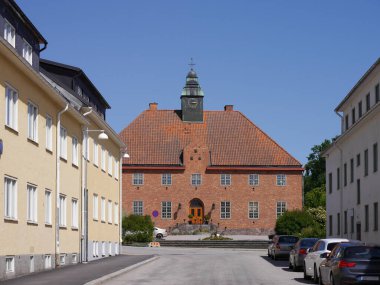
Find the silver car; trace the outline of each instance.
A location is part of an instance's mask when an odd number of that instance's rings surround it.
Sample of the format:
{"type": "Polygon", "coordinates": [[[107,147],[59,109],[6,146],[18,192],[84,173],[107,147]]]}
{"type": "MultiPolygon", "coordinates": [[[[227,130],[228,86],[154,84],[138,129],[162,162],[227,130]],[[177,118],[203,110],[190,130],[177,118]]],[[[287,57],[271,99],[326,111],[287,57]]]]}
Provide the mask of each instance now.
{"type": "Polygon", "coordinates": [[[280,257],[288,257],[290,252],[299,238],[295,236],[289,235],[275,235],[270,243],[268,247],[268,256],[275,260],[280,257]]]}

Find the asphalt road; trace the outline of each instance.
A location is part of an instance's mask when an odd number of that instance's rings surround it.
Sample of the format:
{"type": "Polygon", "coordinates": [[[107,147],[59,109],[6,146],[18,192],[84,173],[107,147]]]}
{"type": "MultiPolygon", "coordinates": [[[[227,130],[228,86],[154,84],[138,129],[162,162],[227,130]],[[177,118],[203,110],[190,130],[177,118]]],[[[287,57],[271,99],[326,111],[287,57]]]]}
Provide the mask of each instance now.
{"type": "Polygon", "coordinates": [[[288,260],[273,261],[266,256],[267,250],[221,249],[193,248],[144,248],[124,247],[124,253],[140,255],[159,255],[158,259],[112,279],[104,284],[115,285],[126,284],[130,285],[134,284],[143,285],[147,284],[164,285],[208,284],[213,285],[253,284],[264,285],[312,284],[312,282],[303,280],[303,272],[294,272],[288,269],[288,260]]]}

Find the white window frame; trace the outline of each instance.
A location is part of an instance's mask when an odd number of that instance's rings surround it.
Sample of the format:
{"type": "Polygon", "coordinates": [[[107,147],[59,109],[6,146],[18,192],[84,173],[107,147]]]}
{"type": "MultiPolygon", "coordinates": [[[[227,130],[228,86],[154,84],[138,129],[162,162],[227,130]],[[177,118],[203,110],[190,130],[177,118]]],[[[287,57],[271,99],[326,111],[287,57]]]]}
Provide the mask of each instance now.
{"type": "Polygon", "coordinates": [[[18,131],[18,94],[17,90],[10,86],[11,85],[6,84],[5,91],[5,125],[10,128],[16,131],[18,131]]]}
{"type": "Polygon", "coordinates": [[[38,142],[38,109],[37,105],[36,105],[30,101],[28,101],[28,112],[27,116],[28,128],[28,139],[38,142]]]}
{"type": "Polygon", "coordinates": [[[67,160],[67,131],[65,127],[61,126],[60,129],[60,157],[63,159],[67,160]]]}
{"type": "Polygon", "coordinates": [[[258,186],[259,184],[259,174],[249,174],[248,177],[248,184],[251,186],[258,186]]]}
{"type": "Polygon", "coordinates": [[[99,255],[99,241],[96,241],[96,248],[95,246],[96,250],[96,257],[100,256],[99,255]]]}
{"type": "Polygon", "coordinates": [[[108,243],[108,255],[111,256],[112,254],[112,244],[110,240],[108,243]]]}
{"type": "Polygon", "coordinates": [[[27,185],[27,222],[30,223],[37,223],[37,212],[38,214],[37,196],[38,194],[36,185],[28,184],[27,185]]]}
{"type": "Polygon", "coordinates": [[[108,175],[112,176],[113,168],[113,157],[110,153],[109,151],[108,154],[108,175]]]}
{"type": "Polygon", "coordinates": [[[60,265],[65,265],[66,261],[66,255],[64,254],[60,254],[59,259],[60,265]]]}
{"type": "Polygon", "coordinates": [[[221,201],[220,206],[220,218],[223,219],[231,219],[231,202],[229,201],[221,201]]]}
{"type": "Polygon", "coordinates": [[[114,244],[115,251],[115,255],[118,255],[119,253],[119,245],[116,241],[114,244]]]}
{"type": "Polygon", "coordinates": [[[287,178],[285,174],[277,174],[276,177],[276,185],[279,186],[286,186],[287,183],[286,183],[287,178]]]}
{"type": "Polygon", "coordinates": [[[118,203],[115,203],[114,206],[114,224],[117,225],[119,224],[119,207],[118,203]]]}
{"type": "Polygon", "coordinates": [[[114,176],[117,181],[119,178],[119,162],[115,157],[114,162],[114,176]]]}
{"type": "Polygon", "coordinates": [[[11,273],[15,272],[15,257],[13,256],[6,256],[5,259],[5,272],[7,273],[11,273]]]}
{"type": "Polygon", "coordinates": [[[104,146],[102,144],[101,149],[101,170],[105,172],[106,168],[106,151],[104,146]]]}
{"type": "Polygon", "coordinates": [[[276,206],[276,218],[280,217],[281,216],[286,212],[287,208],[287,203],[284,201],[277,201],[276,206]]]}
{"type": "Polygon", "coordinates": [[[16,34],[14,26],[12,24],[11,25],[7,19],[4,19],[4,39],[11,45],[15,48],[15,44],[16,34]]]}
{"type": "Polygon", "coordinates": [[[143,203],[144,205],[143,201],[137,200],[132,202],[132,210],[134,215],[138,215],[143,216],[144,214],[143,208],[144,210],[143,203]]]}
{"type": "Polygon", "coordinates": [[[78,199],[74,198],[72,198],[72,228],[77,229],[78,229],[78,224],[79,220],[78,215],[78,199]]]}
{"type": "Polygon", "coordinates": [[[29,270],[32,274],[35,270],[34,257],[35,256],[30,256],[30,264],[29,269],[31,270],[29,270]]]}
{"type": "Polygon", "coordinates": [[[106,220],[106,199],[103,197],[101,197],[101,222],[105,222],[106,220]]]}
{"type": "Polygon", "coordinates": [[[103,256],[107,255],[105,253],[105,241],[102,241],[102,256],[103,256]]]}
{"type": "Polygon", "coordinates": [[[172,202],[170,201],[162,201],[161,204],[161,218],[164,219],[172,219],[172,202]]]}
{"type": "Polygon", "coordinates": [[[52,198],[51,190],[47,189],[45,189],[45,224],[47,225],[51,225],[52,223],[52,201],[51,196],[52,198]]]}
{"type": "Polygon", "coordinates": [[[133,173],[132,176],[132,184],[137,186],[142,185],[144,185],[144,174],[142,173],[133,173]]]}
{"type": "Polygon", "coordinates": [[[50,151],[52,151],[53,143],[53,134],[52,130],[53,120],[51,116],[47,115],[46,116],[46,149],[50,151]]]}
{"type": "Polygon", "coordinates": [[[99,203],[98,194],[93,194],[93,219],[97,221],[98,221],[99,217],[99,203]]]}
{"type": "Polygon", "coordinates": [[[59,226],[62,227],[67,227],[67,223],[66,210],[67,210],[66,205],[67,204],[66,201],[67,200],[65,195],[61,194],[59,196],[59,226]]]}
{"type": "Polygon", "coordinates": [[[98,144],[94,139],[93,143],[94,141],[93,147],[94,145],[93,150],[93,164],[98,167],[99,165],[99,151],[98,144]]]}
{"type": "Polygon", "coordinates": [[[8,219],[17,220],[17,205],[18,207],[17,196],[18,192],[17,187],[17,179],[6,176],[4,178],[4,215],[5,219],[8,219]]]}
{"type": "Polygon", "coordinates": [[[92,245],[92,249],[93,257],[96,257],[96,241],[93,241],[92,245]]]}
{"type": "Polygon", "coordinates": [[[191,185],[194,186],[198,186],[202,184],[202,178],[201,174],[197,173],[195,173],[191,175],[191,185]]]}
{"type": "Polygon", "coordinates": [[[248,204],[248,218],[251,219],[259,219],[259,202],[257,201],[249,201],[248,204]]]}
{"type": "Polygon", "coordinates": [[[161,176],[161,184],[165,186],[169,186],[172,185],[172,177],[171,173],[163,173],[161,176]]]}
{"type": "Polygon", "coordinates": [[[76,166],[78,166],[79,160],[79,155],[78,144],[78,140],[74,135],[72,138],[72,164],[76,166]]]}
{"type": "Polygon", "coordinates": [[[23,43],[22,54],[23,58],[31,65],[33,64],[33,50],[31,45],[24,39],[23,38],[23,43]]]}
{"type": "Polygon", "coordinates": [[[78,258],[77,254],[72,254],[72,263],[75,264],[78,262],[78,259],[77,256],[78,258]]]}
{"type": "Polygon", "coordinates": [[[107,212],[108,222],[110,224],[112,224],[112,201],[110,200],[108,200],[108,214],[107,212]]]}
{"type": "Polygon", "coordinates": [[[220,174],[220,182],[221,186],[230,186],[232,182],[231,174],[220,174]]]}
{"type": "Polygon", "coordinates": [[[47,269],[48,269],[52,268],[51,255],[45,255],[44,258],[44,268],[47,269]]]}

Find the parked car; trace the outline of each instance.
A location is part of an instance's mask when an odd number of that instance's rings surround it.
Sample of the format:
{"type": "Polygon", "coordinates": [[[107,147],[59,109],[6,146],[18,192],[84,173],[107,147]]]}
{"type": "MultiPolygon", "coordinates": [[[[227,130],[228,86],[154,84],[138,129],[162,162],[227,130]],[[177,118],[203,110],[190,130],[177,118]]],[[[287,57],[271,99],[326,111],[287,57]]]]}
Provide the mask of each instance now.
{"type": "Polygon", "coordinates": [[[268,256],[275,260],[279,257],[288,257],[290,252],[299,238],[295,236],[289,235],[275,235],[270,243],[268,247],[268,256]]]}
{"type": "Polygon", "coordinates": [[[304,259],[307,253],[307,249],[312,248],[314,245],[319,239],[317,238],[303,238],[298,241],[294,246],[294,248],[290,251],[289,260],[289,269],[294,269],[292,270],[296,271],[300,268],[303,267],[304,261],[304,259]]]}
{"type": "Polygon", "coordinates": [[[160,239],[164,237],[167,237],[168,233],[167,233],[166,229],[158,228],[159,227],[154,227],[153,236],[158,239],[160,239]]]}
{"type": "Polygon", "coordinates": [[[327,239],[320,239],[312,248],[307,250],[308,253],[304,259],[304,279],[308,279],[313,278],[314,282],[317,283],[319,277],[318,273],[318,269],[320,264],[325,258],[324,253],[330,253],[333,248],[338,244],[342,242],[349,242],[349,239],[335,238],[331,238],[327,239]]]}
{"type": "Polygon", "coordinates": [[[320,279],[319,283],[323,285],[360,284],[380,284],[380,245],[376,246],[372,246],[354,243],[341,243],[332,250],[330,254],[325,254],[326,258],[320,265],[319,271],[320,279]]]}

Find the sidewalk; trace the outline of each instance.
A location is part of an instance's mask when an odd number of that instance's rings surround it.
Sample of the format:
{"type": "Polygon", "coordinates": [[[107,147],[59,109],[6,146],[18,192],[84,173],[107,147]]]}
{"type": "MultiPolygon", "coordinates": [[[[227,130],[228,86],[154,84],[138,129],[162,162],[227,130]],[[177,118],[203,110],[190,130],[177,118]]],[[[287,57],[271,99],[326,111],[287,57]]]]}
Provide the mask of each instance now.
{"type": "Polygon", "coordinates": [[[62,285],[66,284],[75,285],[81,285],[104,276],[148,260],[154,257],[151,255],[119,255],[114,257],[110,257],[90,262],[86,264],[71,265],[47,271],[40,272],[9,280],[0,282],[3,285],[53,285],[62,285]]]}

